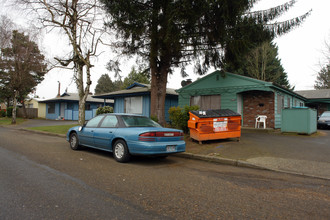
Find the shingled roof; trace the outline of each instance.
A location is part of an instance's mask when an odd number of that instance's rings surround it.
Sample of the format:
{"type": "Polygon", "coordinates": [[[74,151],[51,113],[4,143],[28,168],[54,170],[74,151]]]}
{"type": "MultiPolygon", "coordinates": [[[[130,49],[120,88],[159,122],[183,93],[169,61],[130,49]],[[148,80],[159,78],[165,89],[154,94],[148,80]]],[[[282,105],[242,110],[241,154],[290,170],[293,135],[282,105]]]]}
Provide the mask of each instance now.
{"type": "MultiPolygon", "coordinates": [[[[67,101],[75,101],[79,102],[79,97],[78,93],[69,93],[65,92],[59,97],[58,97],[51,99],[44,100],[38,102],[44,103],[48,102],[67,101]]],[[[104,103],[104,99],[94,98],[93,99],[92,95],[88,95],[86,102],[91,102],[104,103]]],[[[107,100],[107,103],[112,103],[115,101],[111,100],[107,100]]]]}
{"type": "MultiPolygon", "coordinates": [[[[109,98],[111,99],[115,97],[122,96],[135,95],[149,93],[151,92],[151,85],[149,84],[145,84],[136,82],[134,83],[125,89],[123,90],[116,91],[109,93],[101,94],[92,96],[95,98],[109,98]]],[[[166,94],[178,96],[178,93],[176,93],[175,89],[167,88],[166,89],[166,94]]]]}
{"type": "Polygon", "coordinates": [[[330,89],[321,89],[319,90],[307,90],[295,91],[295,92],[308,99],[330,99],[330,89]]]}

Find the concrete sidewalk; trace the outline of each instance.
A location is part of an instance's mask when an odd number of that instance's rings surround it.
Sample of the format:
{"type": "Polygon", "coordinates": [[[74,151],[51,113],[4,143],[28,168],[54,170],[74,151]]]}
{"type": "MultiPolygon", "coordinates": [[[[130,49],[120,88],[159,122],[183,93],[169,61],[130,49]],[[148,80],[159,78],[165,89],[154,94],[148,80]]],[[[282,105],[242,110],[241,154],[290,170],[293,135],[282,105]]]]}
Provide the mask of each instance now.
{"type": "MultiPolygon", "coordinates": [[[[186,153],[182,153],[175,155],[182,157],[202,160],[216,162],[224,164],[239,166],[273,170],[275,171],[315,177],[326,179],[330,179],[330,130],[319,130],[318,133],[310,136],[294,134],[282,134],[273,130],[253,129],[242,129],[242,135],[239,142],[235,139],[228,139],[212,141],[206,141],[201,144],[192,140],[190,137],[186,137],[186,153]]],[[[41,120],[29,120],[19,125],[9,127],[20,129],[25,129],[29,127],[58,125],[61,124],[75,124],[75,121],[63,121],[41,120]]],[[[64,135],[56,135],[64,138],[64,135]]]]}

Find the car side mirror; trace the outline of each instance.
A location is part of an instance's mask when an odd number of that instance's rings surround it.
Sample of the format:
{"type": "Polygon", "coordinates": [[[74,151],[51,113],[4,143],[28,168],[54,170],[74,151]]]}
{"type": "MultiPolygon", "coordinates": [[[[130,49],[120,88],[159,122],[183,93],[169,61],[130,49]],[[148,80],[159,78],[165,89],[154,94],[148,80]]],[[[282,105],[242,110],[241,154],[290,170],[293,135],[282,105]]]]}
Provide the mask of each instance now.
{"type": "Polygon", "coordinates": [[[83,131],[81,130],[86,126],[87,122],[85,122],[82,127],[81,125],[78,129],[79,131],[83,131]]]}

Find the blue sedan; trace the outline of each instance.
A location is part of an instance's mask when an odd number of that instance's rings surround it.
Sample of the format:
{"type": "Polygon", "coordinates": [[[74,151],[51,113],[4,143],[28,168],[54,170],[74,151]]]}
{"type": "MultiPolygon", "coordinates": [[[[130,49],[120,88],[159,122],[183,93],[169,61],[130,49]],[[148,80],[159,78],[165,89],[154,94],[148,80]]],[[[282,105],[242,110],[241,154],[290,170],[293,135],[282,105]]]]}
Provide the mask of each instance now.
{"type": "Polygon", "coordinates": [[[148,118],[143,116],[130,114],[106,114],[102,115],[99,115],[90,120],[83,126],[77,126],[69,129],[67,133],[67,141],[69,141],[71,149],[75,150],[79,150],[82,146],[94,148],[106,151],[112,152],[115,159],[119,162],[126,162],[130,160],[131,155],[153,155],[166,156],[170,154],[177,153],[185,151],[185,144],[182,131],[175,129],[161,127],[159,124],[148,118]]]}

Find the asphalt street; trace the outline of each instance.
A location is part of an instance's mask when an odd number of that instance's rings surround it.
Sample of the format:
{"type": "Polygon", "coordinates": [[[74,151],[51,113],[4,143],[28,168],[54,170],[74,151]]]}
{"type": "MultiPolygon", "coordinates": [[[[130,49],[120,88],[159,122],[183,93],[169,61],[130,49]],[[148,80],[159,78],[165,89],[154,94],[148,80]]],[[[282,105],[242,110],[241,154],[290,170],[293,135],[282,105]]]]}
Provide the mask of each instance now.
{"type": "Polygon", "coordinates": [[[236,167],[175,157],[169,157],[165,159],[138,157],[126,164],[117,163],[112,157],[111,153],[88,149],[80,151],[72,151],[66,141],[61,137],[43,135],[15,129],[0,127],[0,219],[137,219],[289,219],[330,219],[330,181],[263,170],[236,167]]]}
{"type": "Polygon", "coordinates": [[[0,186],[1,190],[0,209],[1,210],[0,219],[97,219],[105,219],[109,218],[128,219],[151,219],[158,214],[151,214],[136,206],[115,196],[89,186],[80,180],[53,169],[45,165],[37,163],[23,156],[0,147],[0,155],[1,177],[0,186]]]}

